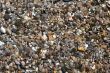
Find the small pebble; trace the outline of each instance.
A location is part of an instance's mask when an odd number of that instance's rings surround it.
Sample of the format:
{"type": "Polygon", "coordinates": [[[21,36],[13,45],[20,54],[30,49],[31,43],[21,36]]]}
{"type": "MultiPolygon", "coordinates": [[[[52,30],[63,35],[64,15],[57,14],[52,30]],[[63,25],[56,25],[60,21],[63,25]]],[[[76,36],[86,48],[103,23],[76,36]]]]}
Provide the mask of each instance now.
{"type": "Polygon", "coordinates": [[[43,34],[42,38],[45,42],[47,39],[47,38],[46,34],[43,34]]]}
{"type": "Polygon", "coordinates": [[[83,52],[87,50],[83,47],[79,47],[78,50],[78,51],[82,51],[83,52]]]}
{"type": "Polygon", "coordinates": [[[110,31],[110,27],[108,27],[107,30],[110,31]]]}
{"type": "Polygon", "coordinates": [[[0,42],[0,46],[3,46],[5,43],[1,41],[0,42]]]}
{"type": "Polygon", "coordinates": [[[2,26],[0,28],[0,32],[4,34],[6,33],[6,29],[2,26]]]}

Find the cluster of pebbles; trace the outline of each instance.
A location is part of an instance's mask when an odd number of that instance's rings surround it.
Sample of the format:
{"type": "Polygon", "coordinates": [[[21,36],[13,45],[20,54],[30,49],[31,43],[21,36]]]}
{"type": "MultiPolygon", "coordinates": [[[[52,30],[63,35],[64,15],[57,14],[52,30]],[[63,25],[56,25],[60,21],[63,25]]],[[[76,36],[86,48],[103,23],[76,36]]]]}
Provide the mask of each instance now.
{"type": "Polygon", "coordinates": [[[0,0],[0,73],[110,73],[110,0],[0,0]]]}

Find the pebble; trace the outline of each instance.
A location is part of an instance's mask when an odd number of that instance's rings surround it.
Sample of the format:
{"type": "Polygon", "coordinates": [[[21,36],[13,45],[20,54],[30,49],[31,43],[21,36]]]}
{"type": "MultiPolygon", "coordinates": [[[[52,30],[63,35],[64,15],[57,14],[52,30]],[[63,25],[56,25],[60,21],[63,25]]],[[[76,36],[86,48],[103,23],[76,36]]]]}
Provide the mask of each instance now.
{"type": "Polygon", "coordinates": [[[86,47],[84,48],[88,48],[88,44],[83,45],[86,47]]]}
{"type": "Polygon", "coordinates": [[[71,0],[62,0],[65,2],[69,2],[73,0],[71,0]]]}
{"type": "Polygon", "coordinates": [[[0,46],[3,46],[5,43],[1,41],[0,42],[0,46]]]}
{"type": "Polygon", "coordinates": [[[76,34],[78,35],[82,34],[82,30],[78,29],[77,28],[76,34]]]}
{"type": "Polygon", "coordinates": [[[38,67],[36,67],[35,71],[38,72],[38,67]]]}
{"type": "Polygon", "coordinates": [[[55,40],[56,36],[56,35],[51,32],[50,33],[49,31],[48,36],[49,41],[55,40]]]}
{"type": "Polygon", "coordinates": [[[24,67],[25,66],[25,62],[23,61],[21,61],[21,63],[24,67]]]}
{"type": "Polygon", "coordinates": [[[82,51],[82,52],[86,51],[86,48],[82,47],[80,47],[79,46],[78,51],[82,51]]]}
{"type": "Polygon", "coordinates": [[[37,51],[37,47],[32,47],[32,49],[33,51],[37,51]]]}
{"type": "Polygon", "coordinates": [[[96,68],[94,64],[91,68],[94,70],[95,68],[96,70],[96,68]]]}
{"type": "Polygon", "coordinates": [[[6,67],[6,69],[9,69],[10,68],[7,64],[6,67]]]}
{"type": "Polygon", "coordinates": [[[110,27],[108,27],[107,30],[110,31],[110,27]]]}
{"type": "Polygon", "coordinates": [[[48,37],[47,36],[46,34],[43,34],[42,38],[45,42],[46,41],[48,37]]]}
{"type": "Polygon", "coordinates": [[[27,21],[31,19],[30,17],[26,16],[22,17],[27,21]]]}
{"type": "Polygon", "coordinates": [[[105,1],[107,2],[107,6],[110,8],[110,1],[108,0],[109,1],[105,1]]]}
{"type": "Polygon", "coordinates": [[[4,34],[6,33],[6,29],[2,26],[0,28],[0,32],[4,34]]]}
{"type": "Polygon", "coordinates": [[[46,55],[47,51],[46,49],[42,49],[41,52],[41,57],[44,58],[45,58],[45,53],[46,55]]]}

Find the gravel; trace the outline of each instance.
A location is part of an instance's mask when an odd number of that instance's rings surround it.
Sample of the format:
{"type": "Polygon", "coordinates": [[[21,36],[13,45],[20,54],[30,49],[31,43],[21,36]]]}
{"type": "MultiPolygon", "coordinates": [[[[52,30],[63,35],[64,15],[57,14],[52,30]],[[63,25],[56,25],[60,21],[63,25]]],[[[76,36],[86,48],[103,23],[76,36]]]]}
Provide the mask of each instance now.
{"type": "Polygon", "coordinates": [[[110,1],[108,0],[12,0],[4,0],[0,1],[0,73],[110,73],[109,67],[110,59],[110,10],[110,1]]]}

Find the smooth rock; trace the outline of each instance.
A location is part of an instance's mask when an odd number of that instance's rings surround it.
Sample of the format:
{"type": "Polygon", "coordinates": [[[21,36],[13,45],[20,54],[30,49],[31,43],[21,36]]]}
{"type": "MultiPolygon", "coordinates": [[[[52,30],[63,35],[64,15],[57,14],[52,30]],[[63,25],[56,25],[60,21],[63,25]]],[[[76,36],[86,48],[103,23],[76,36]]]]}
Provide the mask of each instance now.
{"type": "Polygon", "coordinates": [[[6,29],[2,26],[0,28],[0,32],[4,34],[6,33],[6,29]]]}
{"type": "Polygon", "coordinates": [[[107,30],[110,31],[110,27],[108,27],[107,30]]]}
{"type": "Polygon", "coordinates": [[[42,38],[45,42],[47,39],[47,37],[45,33],[42,37],[42,38]]]}
{"type": "Polygon", "coordinates": [[[2,46],[6,43],[0,41],[0,46],[2,46]]]}
{"type": "Polygon", "coordinates": [[[84,51],[87,49],[83,47],[79,47],[78,50],[79,51],[85,52],[84,51]]]}

